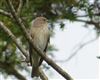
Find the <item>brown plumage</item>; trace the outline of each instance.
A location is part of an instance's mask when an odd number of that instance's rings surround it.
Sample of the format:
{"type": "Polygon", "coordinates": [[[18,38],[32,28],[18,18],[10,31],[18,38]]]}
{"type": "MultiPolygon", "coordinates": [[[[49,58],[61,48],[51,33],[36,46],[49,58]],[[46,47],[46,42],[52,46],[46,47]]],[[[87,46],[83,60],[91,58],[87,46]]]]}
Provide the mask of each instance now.
{"type": "MultiPolygon", "coordinates": [[[[30,30],[31,31],[29,31],[33,40],[33,44],[38,48],[45,53],[46,53],[47,48],[50,35],[49,32],[47,19],[44,17],[37,17],[32,23],[30,30]]],[[[29,48],[30,58],[30,62],[32,66],[32,72],[31,76],[34,77],[34,76],[38,77],[39,75],[39,67],[41,64],[43,60],[42,59],[34,49],[33,49],[31,44],[29,44],[29,48]]]]}

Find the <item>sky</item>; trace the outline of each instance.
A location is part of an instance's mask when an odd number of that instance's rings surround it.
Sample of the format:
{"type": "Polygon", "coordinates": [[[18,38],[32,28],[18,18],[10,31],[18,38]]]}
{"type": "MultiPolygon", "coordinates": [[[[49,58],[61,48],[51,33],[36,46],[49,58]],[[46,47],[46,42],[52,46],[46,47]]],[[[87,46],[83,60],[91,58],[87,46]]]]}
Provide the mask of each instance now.
{"type": "MultiPolygon", "coordinates": [[[[64,21],[66,25],[65,24],[65,29],[63,30],[59,29],[59,25],[57,24],[55,24],[55,28],[54,33],[55,31],[55,36],[50,39],[50,44],[54,45],[58,50],[59,51],[54,51],[53,53],[55,57],[54,56],[54,60],[56,60],[56,63],[67,72],[75,79],[73,80],[99,80],[100,76],[99,77],[100,73],[99,74],[100,70],[99,68],[100,64],[100,59],[99,61],[96,57],[99,55],[100,50],[99,47],[100,43],[99,42],[100,40],[98,39],[87,45],[77,52],[77,56],[76,54],[72,59],[68,61],[60,62],[61,61],[66,59],[74,52],[79,48],[80,44],[81,44],[88,41],[89,40],[94,39],[96,34],[95,35],[95,30],[93,30],[93,26],[90,26],[90,28],[82,27],[85,25],[82,23],[76,22],[72,22],[64,21]]],[[[46,73],[49,79],[52,80],[66,80],[57,73],[54,69],[50,68],[46,73]],[[50,72],[51,71],[53,72],[50,72]]],[[[1,74],[0,76],[0,80],[5,80],[1,74]]],[[[8,76],[6,80],[13,80],[9,77],[8,76]]],[[[23,73],[28,76],[30,75],[27,75],[24,71],[23,73]]],[[[33,80],[29,78],[28,78],[28,80],[33,80]]]]}
{"type": "MultiPolygon", "coordinates": [[[[63,31],[57,27],[59,27],[57,24],[55,30],[55,35],[51,40],[51,44],[52,44],[59,50],[56,52],[52,54],[54,54],[56,59],[59,60],[64,60],[68,58],[73,52],[75,52],[80,45],[81,44],[95,38],[96,34],[94,29],[93,31],[93,26],[88,26],[91,28],[81,27],[85,25],[82,23],[76,22],[78,23],[74,22],[74,23],[67,22],[65,26],[66,27],[63,31]]],[[[75,79],[99,79],[99,60],[96,58],[99,54],[99,40],[96,40],[91,43],[85,46],[80,50],[78,51],[76,56],[74,56],[71,60],[63,62],[58,62],[56,63],[60,65],[58,66],[60,66],[65,70],[75,79]]],[[[55,72],[55,77],[53,75],[53,78],[57,78],[61,77],[59,78],[63,79],[59,74],[55,72]],[[57,74],[58,76],[56,76],[57,74]]]]}

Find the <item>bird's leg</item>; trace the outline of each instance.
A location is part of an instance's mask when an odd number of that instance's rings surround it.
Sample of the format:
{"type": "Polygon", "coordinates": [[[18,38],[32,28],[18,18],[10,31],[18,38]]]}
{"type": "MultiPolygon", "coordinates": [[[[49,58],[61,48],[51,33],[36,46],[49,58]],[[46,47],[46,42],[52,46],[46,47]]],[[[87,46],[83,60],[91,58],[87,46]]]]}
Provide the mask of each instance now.
{"type": "Polygon", "coordinates": [[[31,66],[31,63],[30,65],[29,59],[25,58],[27,59],[20,61],[23,62],[27,63],[28,66],[31,66]]]}
{"type": "MultiPolygon", "coordinates": [[[[43,60],[43,58],[40,58],[39,66],[42,64],[43,60]]],[[[46,51],[44,55],[46,56],[46,51]]]]}

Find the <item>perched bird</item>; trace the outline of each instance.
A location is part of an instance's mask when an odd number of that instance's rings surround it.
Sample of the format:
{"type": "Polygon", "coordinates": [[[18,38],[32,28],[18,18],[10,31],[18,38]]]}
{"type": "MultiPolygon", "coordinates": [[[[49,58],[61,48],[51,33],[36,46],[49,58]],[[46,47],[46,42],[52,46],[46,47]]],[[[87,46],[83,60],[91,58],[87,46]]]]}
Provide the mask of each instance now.
{"type": "MultiPolygon", "coordinates": [[[[46,53],[47,48],[50,36],[50,32],[48,26],[48,20],[44,17],[38,17],[34,20],[33,21],[31,27],[29,31],[31,36],[33,40],[33,44],[43,52],[46,53]]],[[[39,67],[41,64],[43,60],[34,49],[33,49],[31,44],[29,44],[29,47],[30,61],[32,68],[31,78],[32,77],[38,77],[39,75],[39,67]]]]}

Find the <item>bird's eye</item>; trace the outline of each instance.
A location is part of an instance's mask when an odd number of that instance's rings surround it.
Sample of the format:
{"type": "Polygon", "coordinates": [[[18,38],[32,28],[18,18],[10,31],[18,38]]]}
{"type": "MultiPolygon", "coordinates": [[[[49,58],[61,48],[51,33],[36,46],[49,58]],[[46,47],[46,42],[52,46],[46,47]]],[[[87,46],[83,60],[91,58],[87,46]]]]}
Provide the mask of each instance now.
{"type": "Polygon", "coordinates": [[[46,21],[46,19],[42,19],[45,21],[46,21]]]}
{"type": "Polygon", "coordinates": [[[46,19],[42,19],[46,22],[48,22],[48,20],[46,19]]]}

